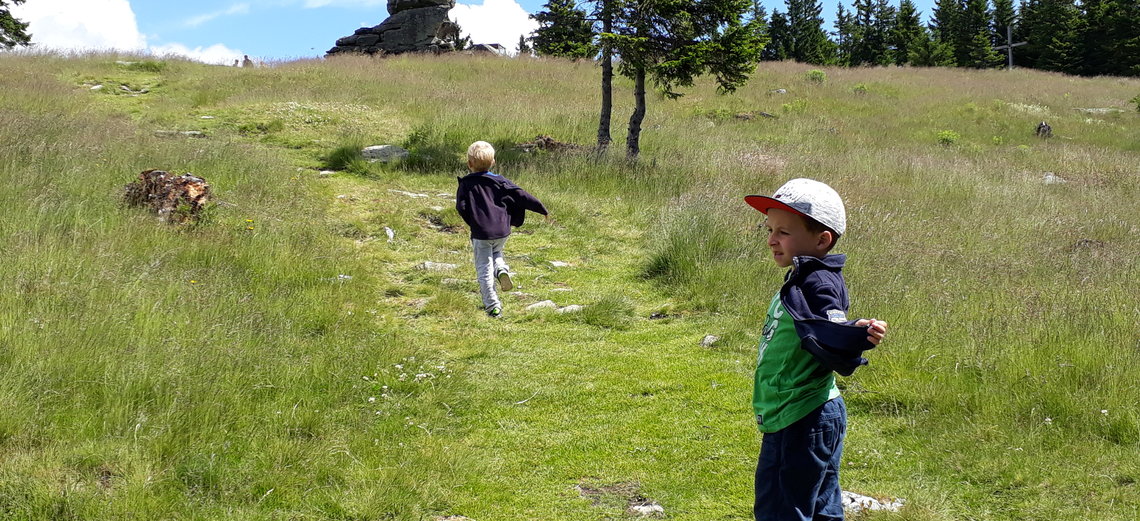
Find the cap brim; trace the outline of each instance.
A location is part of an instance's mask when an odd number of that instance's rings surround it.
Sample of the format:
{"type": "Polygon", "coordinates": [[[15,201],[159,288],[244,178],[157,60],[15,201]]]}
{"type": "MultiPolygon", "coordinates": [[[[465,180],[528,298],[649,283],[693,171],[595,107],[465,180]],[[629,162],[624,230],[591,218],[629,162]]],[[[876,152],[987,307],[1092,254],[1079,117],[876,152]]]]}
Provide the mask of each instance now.
{"type": "Polygon", "coordinates": [[[755,195],[749,195],[744,198],[746,203],[762,213],[767,214],[770,209],[775,208],[787,211],[802,216],[807,216],[803,212],[799,211],[780,201],[769,196],[755,195]]]}

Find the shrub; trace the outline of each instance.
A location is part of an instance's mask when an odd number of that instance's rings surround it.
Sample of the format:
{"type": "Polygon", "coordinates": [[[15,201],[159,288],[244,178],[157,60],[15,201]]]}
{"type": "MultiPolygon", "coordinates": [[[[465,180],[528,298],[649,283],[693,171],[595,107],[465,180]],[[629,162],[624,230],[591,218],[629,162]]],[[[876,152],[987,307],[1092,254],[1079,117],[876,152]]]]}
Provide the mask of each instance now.
{"type": "Polygon", "coordinates": [[[363,173],[368,171],[368,163],[363,159],[362,150],[362,146],[358,144],[346,144],[338,147],[323,157],[322,156],[323,167],[327,169],[348,171],[356,173],[363,173]]]}
{"type": "Polygon", "coordinates": [[[1131,102],[1136,104],[1137,106],[1137,111],[1140,112],[1140,95],[1137,95],[1136,97],[1130,100],[1131,102]]]}
{"type": "Polygon", "coordinates": [[[953,145],[960,139],[960,135],[956,132],[951,130],[943,130],[938,132],[937,137],[938,143],[945,146],[953,145]]]}
{"type": "Polygon", "coordinates": [[[788,103],[782,104],[781,107],[784,112],[791,114],[801,114],[806,112],[808,105],[807,99],[798,99],[788,103]]]}
{"type": "Polygon", "coordinates": [[[826,72],[819,70],[812,70],[806,73],[806,78],[808,82],[817,84],[821,84],[825,83],[826,79],[826,72]]]}
{"type": "Polygon", "coordinates": [[[866,83],[859,83],[852,87],[852,92],[859,95],[863,95],[867,93],[869,89],[866,83]]]}

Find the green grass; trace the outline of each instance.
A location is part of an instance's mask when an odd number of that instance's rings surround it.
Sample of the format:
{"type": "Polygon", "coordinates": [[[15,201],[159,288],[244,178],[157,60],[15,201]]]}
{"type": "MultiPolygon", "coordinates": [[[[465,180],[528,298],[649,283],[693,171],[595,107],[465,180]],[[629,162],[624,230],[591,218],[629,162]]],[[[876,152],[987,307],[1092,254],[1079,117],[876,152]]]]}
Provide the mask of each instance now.
{"type": "Polygon", "coordinates": [[[460,57],[405,57],[293,62],[252,70],[100,54],[73,59],[3,55],[0,106],[0,368],[0,513],[10,519],[424,519],[456,514],[475,519],[619,519],[633,495],[660,501],[671,520],[750,519],[752,469],[760,441],[748,410],[756,341],[767,303],[781,280],[743,195],[770,193],[790,177],[820,178],[845,196],[851,226],[837,247],[846,254],[854,314],[890,321],[889,340],[870,354],[871,365],[840,381],[851,414],[842,481],[846,491],[907,500],[903,511],[861,516],[881,520],[1135,519],[1140,512],[1140,389],[1131,370],[1140,362],[1137,243],[1140,115],[1132,110],[1137,80],[1072,78],[1038,72],[882,68],[814,70],[794,63],[763,64],[749,84],[727,98],[704,80],[677,102],[651,98],[639,164],[620,159],[622,124],[631,109],[628,81],[617,80],[614,156],[519,152],[512,147],[542,134],[589,146],[595,135],[597,69],[588,63],[460,57]],[[505,318],[495,321],[481,314],[466,234],[451,201],[466,145],[480,138],[496,145],[500,171],[545,201],[557,221],[529,220],[506,245],[519,292],[504,295],[505,318]],[[148,167],[203,176],[223,202],[198,226],[171,226],[119,203],[120,188],[148,167]],[[393,166],[360,161],[360,145],[405,145],[413,156],[393,166]],[[524,312],[524,306],[546,299],[585,306],[578,313],[524,312]],[[201,130],[206,139],[157,138],[154,130],[201,130]],[[416,269],[424,260],[457,264],[449,273],[416,269]],[[1051,141],[1032,135],[1041,119],[1055,129],[1051,141]],[[1125,110],[1104,115],[1073,110],[1098,106],[1125,110]],[[707,333],[722,337],[712,348],[699,345],[707,333]],[[742,112],[780,115],[737,120],[742,112]],[[1046,185],[1046,171],[1068,182],[1046,185]]]}

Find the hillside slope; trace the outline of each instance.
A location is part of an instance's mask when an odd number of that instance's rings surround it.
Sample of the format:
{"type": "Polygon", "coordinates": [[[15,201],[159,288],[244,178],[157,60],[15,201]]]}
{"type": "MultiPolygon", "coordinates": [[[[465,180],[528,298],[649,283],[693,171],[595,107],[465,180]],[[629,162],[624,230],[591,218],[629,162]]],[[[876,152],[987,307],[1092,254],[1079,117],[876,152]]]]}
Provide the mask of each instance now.
{"type": "MultiPolygon", "coordinates": [[[[822,76],[799,64],[763,64],[747,87],[726,98],[704,81],[678,101],[651,99],[639,164],[572,153],[525,153],[514,146],[542,134],[589,146],[596,131],[596,69],[588,63],[461,57],[349,58],[244,69],[118,56],[61,57],[0,55],[0,252],[0,399],[0,512],[13,519],[426,519],[457,514],[473,519],[618,519],[635,500],[655,500],[672,520],[750,519],[752,469],[759,443],[748,404],[762,312],[781,281],[744,194],[769,193],[793,176],[823,179],[845,196],[850,231],[842,240],[855,315],[887,319],[893,328],[866,368],[840,382],[851,413],[842,480],[845,490],[907,501],[902,512],[866,514],[867,519],[946,520],[1082,519],[1133,520],[1140,514],[1140,388],[1131,371],[1139,361],[1140,115],[1128,100],[1140,93],[1140,80],[1073,78],[1021,70],[825,69],[822,76]],[[506,318],[491,321],[480,312],[466,234],[451,203],[464,149],[479,138],[497,146],[500,171],[544,200],[557,221],[530,220],[506,245],[520,288],[506,297],[506,318]],[[200,225],[173,227],[119,203],[119,189],[146,167],[194,173],[208,179],[221,203],[200,225]],[[381,142],[405,145],[413,156],[397,166],[361,162],[354,151],[381,142]],[[584,308],[575,314],[524,308],[543,299],[584,308]],[[202,131],[203,139],[156,136],[158,130],[202,131]],[[1032,131],[1044,119],[1055,137],[1039,140],[1032,131]],[[417,267],[426,261],[458,265],[438,272],[417,267]]],[[[629,115],[629,84],[617,82],[614,128],[629,115]]]]}

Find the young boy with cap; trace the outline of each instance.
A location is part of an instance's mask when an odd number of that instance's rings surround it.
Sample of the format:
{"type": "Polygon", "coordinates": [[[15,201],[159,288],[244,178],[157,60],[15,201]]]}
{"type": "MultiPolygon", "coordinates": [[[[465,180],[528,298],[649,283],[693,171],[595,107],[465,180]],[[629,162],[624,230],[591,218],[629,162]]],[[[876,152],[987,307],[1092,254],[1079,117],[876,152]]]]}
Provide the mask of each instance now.
{"type": "Polygon", "coordinates": [[[829,185],[809,179],[793,179],[779,188],[773,196],[746,195],[745,202],[767,215],[768,246],[778,267],[791,267],[779,292],[772,298],[762,333],[754,382],[753,407],[763,437],[755,478],[755,518],[759,521],[831,521],[844,519],[838,478],[846,423],[846,411],[833,372],[847,376],[867,361],[861,353],[876,346],[885,335],[888,323],[874,319],[847,320],[849,301],[842,271],[846,255],[829,253],[846,229],[845,209],[841,198],[829,185]]]}

